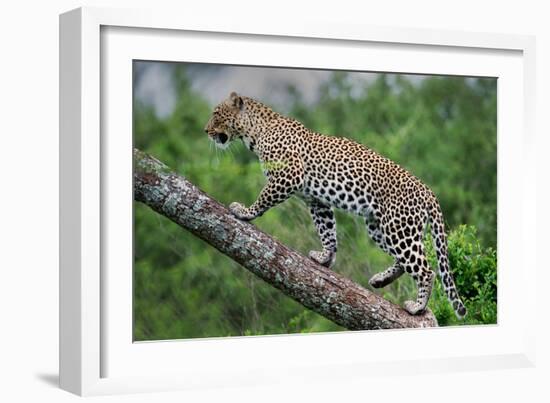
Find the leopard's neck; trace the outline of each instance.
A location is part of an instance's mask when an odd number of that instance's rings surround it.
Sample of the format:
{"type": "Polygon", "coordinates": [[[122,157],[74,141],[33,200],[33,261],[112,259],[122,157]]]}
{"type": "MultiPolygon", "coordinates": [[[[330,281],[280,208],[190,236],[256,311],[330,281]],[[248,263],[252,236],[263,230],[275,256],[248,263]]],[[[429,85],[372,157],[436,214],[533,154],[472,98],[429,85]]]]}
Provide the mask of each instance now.
{"type": "Polygon", "coordinates": [[[267,106],[251,98],[243,97],[245,110],[240,120],[239,125],[240,137],[247,148],[257,154],[257,150],[256,146],[260,137],[267,132],[274,121],[275,121],[284,117],[267,106]]]}

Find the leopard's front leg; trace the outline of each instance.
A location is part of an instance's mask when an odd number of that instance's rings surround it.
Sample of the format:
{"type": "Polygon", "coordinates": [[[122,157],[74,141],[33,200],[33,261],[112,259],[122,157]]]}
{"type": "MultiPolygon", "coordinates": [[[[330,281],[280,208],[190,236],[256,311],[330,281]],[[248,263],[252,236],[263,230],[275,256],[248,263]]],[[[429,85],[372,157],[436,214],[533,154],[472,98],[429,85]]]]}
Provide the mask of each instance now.
{"type": "Polygon", "coordinates": [[[229,209],[234,216],[241,220],[248,221],[253,219],[257,217],[258,215],[255,211],[250,208],[246,208],[242,203],[237,202],[233,202],[229,205],[229,209]]]}
{"type": "Polygon", "coordinates": [[[310,251],[309,256],[311,259],[322,265],[330,268],[334,264],[337,248],[336,223],[333,211],[330,206],[324,205],[315,201],[310,203],[310,211],[323,247],[323,251],[310,251]]]}
{"type": "Polygon", "coordinates": [[[250,207],[246,208],[243,204],[236,202],[231,203],[229,207],[230,211],[239,219],[248,221],[260,216],[269,209],[286,200],[294,193],[302,187],[303,183],[303,171],[301,161],[299,158],[292,156],[281,162],[273,165],[271,169],[266,172],[267,182],[261,191],[256,201],[250,207]]]}

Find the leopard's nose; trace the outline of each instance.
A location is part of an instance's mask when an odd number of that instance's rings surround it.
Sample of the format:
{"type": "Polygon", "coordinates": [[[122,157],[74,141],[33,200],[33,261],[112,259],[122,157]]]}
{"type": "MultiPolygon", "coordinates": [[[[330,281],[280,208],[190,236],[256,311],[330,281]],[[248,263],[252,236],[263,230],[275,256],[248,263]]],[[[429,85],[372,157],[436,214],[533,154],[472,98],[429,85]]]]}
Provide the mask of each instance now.
{"type": "Polygon", "coordinates": [[[207,135],[209,132],[207,128],[205,128],[204,131],[207,135]]]}

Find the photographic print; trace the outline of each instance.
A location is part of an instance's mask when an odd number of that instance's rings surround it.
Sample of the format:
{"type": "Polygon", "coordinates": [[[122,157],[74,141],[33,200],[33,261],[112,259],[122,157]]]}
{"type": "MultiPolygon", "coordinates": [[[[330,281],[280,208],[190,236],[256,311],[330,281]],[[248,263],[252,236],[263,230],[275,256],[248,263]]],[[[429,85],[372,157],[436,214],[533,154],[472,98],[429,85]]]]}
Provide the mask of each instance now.
{"type": "Polygon", "coordinates": [[[414,327],[423,326],[423,319],[440,326],[497,324],[497,78],[384,73],[146,61],[133,61],[133,85],[134,180],[139,177],[139,195],[133,205],[134,231],[133,305],[135,341],[306,333],[414,327]]]}

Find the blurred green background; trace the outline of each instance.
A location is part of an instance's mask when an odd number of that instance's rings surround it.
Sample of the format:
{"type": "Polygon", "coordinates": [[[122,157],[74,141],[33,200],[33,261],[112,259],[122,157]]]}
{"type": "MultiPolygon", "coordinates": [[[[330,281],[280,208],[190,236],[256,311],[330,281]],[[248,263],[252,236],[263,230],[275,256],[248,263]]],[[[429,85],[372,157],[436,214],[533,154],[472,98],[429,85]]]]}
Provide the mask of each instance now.
{"type": "MultiPolygon", "coordinates": [[[[497,192],[496,79],[340,72],[145,62],[134,62],[134,142],[136,147],[153,155],[184,176],[214,198],[227,205],[234,200],[251,205],[262,187],[264,180],[257,158],[239,142],[224,152],[214,147],[203,130],[213,107],[233,90],[254,97],[299,120],[313,130],[327,134],[349,137],[392,159],[428,184],[439,198],[446,220],[451,265],[459,290],[469,311],[465,321],[457,320],[437,281],[429,306],[437,316],[440,325],[496,324],[496,249],[497,233],[496,200],[497,192]]],[[[205,243],[142,204],[134,202],[134,337],[136,341],[345,330],[296,303],[205,243]]],[[[339,249],[334,270],[369,289],[369,276],[388,267],[393,261],[368,238],[363,219],[337,211],[339,249]]],[[[254,221],[256,225],[282,242],[305,254],[312,249],[319,250],[320,244],[307,208],[299,199],[292,198],[254,221]]],[[[386,288],[376,291],[397,304],[416,297],[416,286],[407,275],[386,288]]],[[[428,235],[426,240],[432,268],[437,268],[428,235]]]]}

